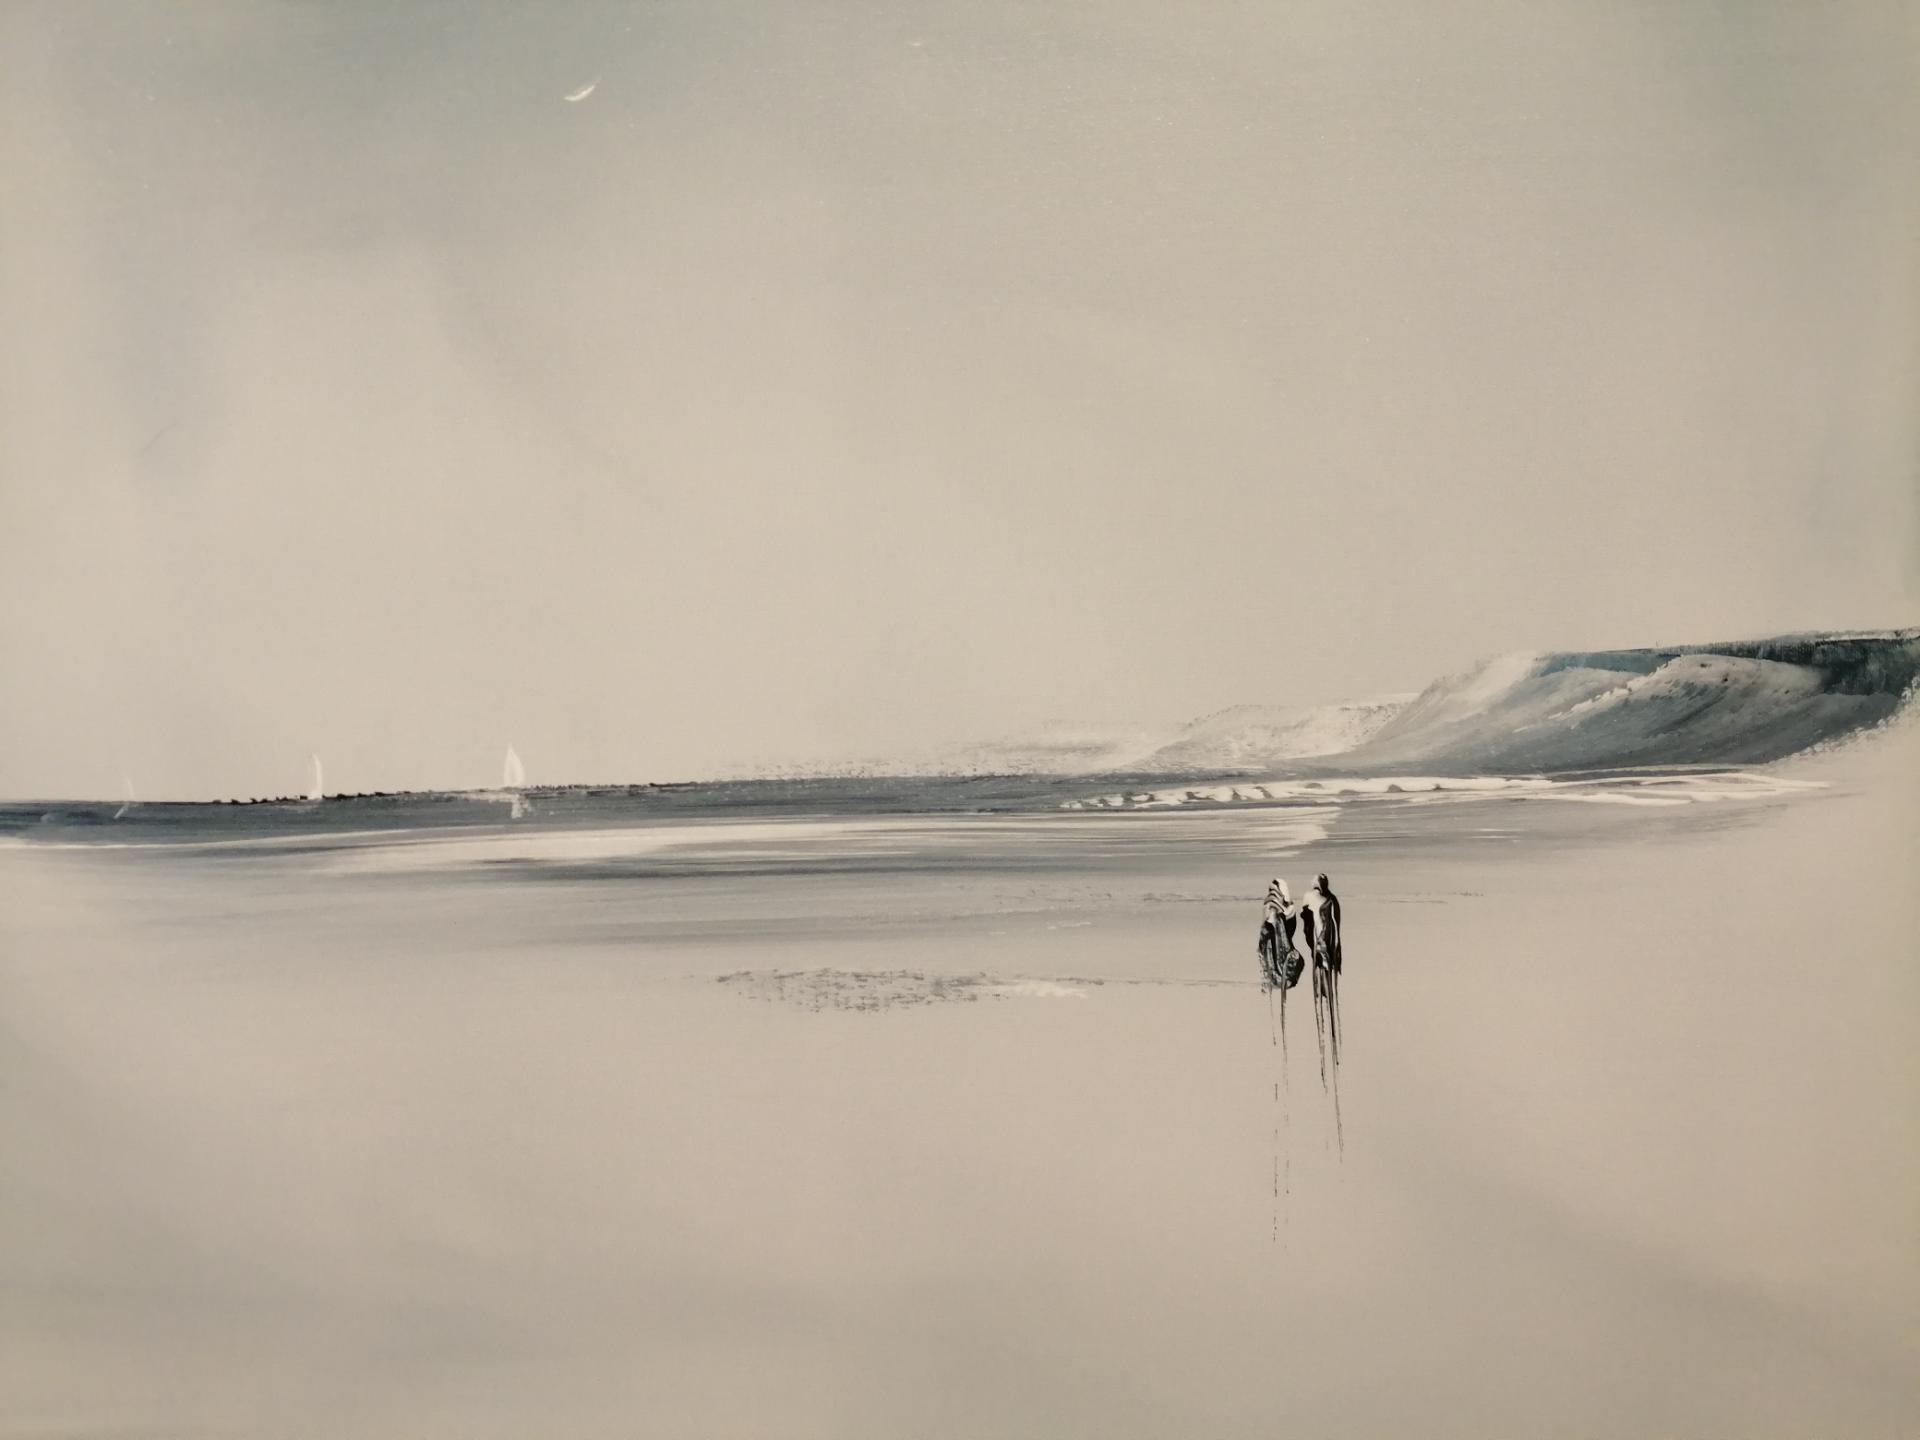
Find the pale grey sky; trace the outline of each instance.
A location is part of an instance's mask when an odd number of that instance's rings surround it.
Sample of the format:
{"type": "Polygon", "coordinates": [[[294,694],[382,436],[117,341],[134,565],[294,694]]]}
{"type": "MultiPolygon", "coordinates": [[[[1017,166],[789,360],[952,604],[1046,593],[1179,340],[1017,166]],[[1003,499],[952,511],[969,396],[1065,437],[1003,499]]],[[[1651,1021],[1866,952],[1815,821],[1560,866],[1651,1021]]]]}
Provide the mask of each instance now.
{"type": "Polygon", "coordinates": [[[511,739],[536,780],[679,778],[751,760],[907,751],[1055,717],[1170,719],[1239,701],[1310,702],[1409,688],[1489,651],[1709,639],[1920,618],[1917,536],[1916,34],[1908,4],[1505,3],[845,3],[140,5],[0,0],[0,794],[200,796],[296,791],[313,750],[342,789],[487,783],[511,739]]]}

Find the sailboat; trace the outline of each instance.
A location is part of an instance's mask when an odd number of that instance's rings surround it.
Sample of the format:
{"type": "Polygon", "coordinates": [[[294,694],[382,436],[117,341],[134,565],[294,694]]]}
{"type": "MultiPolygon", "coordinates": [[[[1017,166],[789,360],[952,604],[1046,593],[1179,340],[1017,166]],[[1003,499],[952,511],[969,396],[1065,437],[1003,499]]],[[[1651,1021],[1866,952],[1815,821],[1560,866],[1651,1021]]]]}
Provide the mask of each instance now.
{"type": "Polygon", "coordinates": [[[130,777],[124,777],[127,794],[127,800],[119,806],[112,818],[117,820],[125,816],[130,809],[137,803],[137,799],[133,783],[130,777]]]}
{"type": "Polygon", "coordinates": [[[311,756],[312,774],[313,778],[306,798],[311,801],[319,801],[324,799],[324,789],[322,765],[319,757],[316,753],[311,756]]]}
{"type": "Polygon", "coordinates": [[[527,782],[524,765],[513,746],[509,744],[504,758],[502,788],[509,793],[511,800],[510,818],[515,819],[523,818],[527,812],[526,801],[520,792],[527,782]]]}

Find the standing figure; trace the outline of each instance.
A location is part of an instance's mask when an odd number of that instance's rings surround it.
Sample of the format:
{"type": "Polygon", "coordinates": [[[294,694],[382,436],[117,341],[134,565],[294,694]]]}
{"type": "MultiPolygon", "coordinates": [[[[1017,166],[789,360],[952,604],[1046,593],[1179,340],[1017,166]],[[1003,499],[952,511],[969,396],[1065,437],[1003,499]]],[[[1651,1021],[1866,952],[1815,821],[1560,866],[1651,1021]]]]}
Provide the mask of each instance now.
{"type": "Polygon", "coordinates": [[[1264,901],[1259,947],[1262,964],[1264,988],[1286,991],[1297,983],[1305,966],[1295,951],[1294,939],[1296,910],[1285,881],[1277,877],[1269,885],[1264,901]]]}
{"type": "Polygon", "coordinates": [[[1276,923],[1272,915],[1265,915],[1259,930],[1257,946],[1262,975],[1262,988],[1269,991],[1282,987],[1283,981],[1280,966],[1280,942],[1276,923]]]}
{"type": "Polygon", "coordinates": [[[1336,1129],[1339,1125],[1337,1083],[1340,1048],[1338,984],[1342,961],[1340,907],[1325,873],[1320,873],[1299,906],[1313,968],[1313,991],[1317,1024],[1322,1039],[1322,1079],[1327,1080],[1327,1062],[1330,1058],[1335,1087],[1336,1129]]]}
{"type": "Polygon", "coordinates": [[[1324,965],[1336,977],[1342,970],[1341,924],[1340,902],[1330,887],[1328,876],[1324,872],[1317,874],[1313,885],[1302,904],[1315,913],[1317,922],[1314,944],[1314,958],[1317,965],[1324,965]]]}
{"type": "Polygon", "coordinates": [[[1314,962],[1317,952],[1317,916],[1313,907],[1304,900],[1291,908],[1293,946],[1302,966],[1314,962]]]}

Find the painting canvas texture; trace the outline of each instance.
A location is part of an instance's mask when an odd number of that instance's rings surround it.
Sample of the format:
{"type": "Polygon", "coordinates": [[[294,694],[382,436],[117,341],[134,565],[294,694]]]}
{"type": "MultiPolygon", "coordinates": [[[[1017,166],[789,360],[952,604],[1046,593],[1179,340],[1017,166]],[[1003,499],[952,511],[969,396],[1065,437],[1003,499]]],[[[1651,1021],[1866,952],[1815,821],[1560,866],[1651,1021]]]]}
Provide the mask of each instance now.
{"type": "Polygon", "coordinates": [[[0,1440],[360,1440],[1326,1437],[1893,1440],[1920,1417],[1920,707],[1920,21],[1902,0],[1794,3],[737,0],[574,3],[0,0],[0,1440]]]}

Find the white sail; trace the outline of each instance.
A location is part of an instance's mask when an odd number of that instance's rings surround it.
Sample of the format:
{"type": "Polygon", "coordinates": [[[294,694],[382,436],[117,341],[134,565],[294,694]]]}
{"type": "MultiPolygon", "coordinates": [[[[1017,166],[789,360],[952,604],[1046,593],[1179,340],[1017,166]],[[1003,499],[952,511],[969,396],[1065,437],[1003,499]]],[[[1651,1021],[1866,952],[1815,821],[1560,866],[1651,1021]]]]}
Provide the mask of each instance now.
{"type": "Polygon", "coordinates": [[[525,768],[514,747],[510,743],[506,751],[503,767],[503,789],[519,789],[526,784],[525,768]]]}
{"type": "Polygon", "coordinates": [[[123,817],[137,802],[134,786],[130,777],[124,777],[127,794],[127,800],[119,806],[112,818],[116,820],[123,817]]]}
{"type": "Polygon", "coordinates": [[[307,799],[317,801],[324,798],[324,787],[322,765],[317,753],[311,756],[312,772],[313,776],[307,799]]]}

